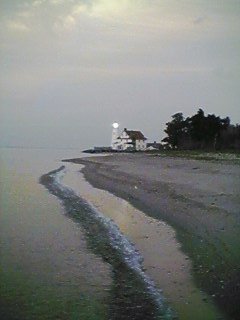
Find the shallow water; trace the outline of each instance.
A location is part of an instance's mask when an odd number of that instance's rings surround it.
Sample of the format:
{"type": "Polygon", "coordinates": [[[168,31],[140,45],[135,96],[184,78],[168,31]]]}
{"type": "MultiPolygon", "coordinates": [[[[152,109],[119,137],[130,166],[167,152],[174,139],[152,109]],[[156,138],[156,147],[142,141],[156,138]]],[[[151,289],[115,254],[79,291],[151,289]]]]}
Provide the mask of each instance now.
{"type": "Polygon", "coordinates": [[[94,188],[87,182],[79,171],[82,167],[81,165],[71,164],[67,164],[67,168],[63,183],[71,187],[79,194],[91,203],[106,216],[112,219],[118,226],[123,234],[134,243],[135,247],[139,251],[143,258],[143,267],[154,282],[157,288],[163,289],[163,294],[177,314],[180,319],[221,319],[220,313],[210,297],[197,288],[192,278],[191,271],[191,263],[187,256],[182,252],[179,244],[176,239],[174,230],[169,226],[163,222],[147,216],[124,200],[116,197],[108,192],[94,188]]]}
{"type": "Polygon", "coordinates": [[[85,156],[75,150],[47,150],[1,149],[1,215],[0,219],[1,241],[1,300],[0,317],[6,319],[159,319],[172,318],[173,313],[168,311],[167,304],[176,312],[180,319],[217,319],[219,315],[210,298],[195,287],[191,275],[191,263],[183,253],[175,238],[174,230],[162,222],[149,218],[126,202],[106,192],[91,187],[78,171],[81,166],[68,164],[65,176],[53,196],[39,183],[39,177],[43,174],[62,166],[61,159],[85,156]],[[80,197],[67,197],[65,189],[61,189],[63,184],[69,185],[80,197]],[[98,211],[103,216],[100,220],[91,214],[98,211]],[[88,206],[82,199],[88,200],[94,207],[88,206]],[[104,217],[113,219],[109,223],[104,217]],[[139,258],[144,257],[142,266],[139,258]],[[162,309],[158,316],[158,308],[162,309]],[[163,298],[167,298],[167,303],[163,298]]]}
{"type": "MultiPolygon", "coordinates": [[[[0,315],[2,319],[72,319],[97,318],[102,319],[106,318],[107,307],[108,289],[112,282],[110,266],[87,248],[85,237],[80,225],[75,223],[70,219],[66,217],[58,199],[49,194],[45,188],[38,183],[40,175],[58,166],[60,159],[66,157],[67,153],[73,156],[74,150],[45,150],[1,149],[1,213],[0,217],[1,255],[0,265],[1,269],[1,287],[0,291],[1,301],[0,315]]],[[[76,151],[76,156],[80,154],[76,151]]]]}

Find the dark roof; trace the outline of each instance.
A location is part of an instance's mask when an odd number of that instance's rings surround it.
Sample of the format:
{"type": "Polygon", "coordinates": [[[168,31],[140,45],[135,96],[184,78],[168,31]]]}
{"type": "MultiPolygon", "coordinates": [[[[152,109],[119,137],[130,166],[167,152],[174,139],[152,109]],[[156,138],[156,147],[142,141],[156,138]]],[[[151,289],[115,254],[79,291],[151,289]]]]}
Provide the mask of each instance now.
{"type": "Polygon", "coordinates": [[[142,132],[140,131],[129,130],[125,129],[124,131],[127,133],[132,140],[146,140],[146,139],[142,132]]]}
{"type": "Polygon", "coordinates": [[[147,148],[152,147],[158,149],[164,148],[162,147],[164,146],[160,143],[157,143],[155,140],[153,143],[147,143],[147,148]]]}

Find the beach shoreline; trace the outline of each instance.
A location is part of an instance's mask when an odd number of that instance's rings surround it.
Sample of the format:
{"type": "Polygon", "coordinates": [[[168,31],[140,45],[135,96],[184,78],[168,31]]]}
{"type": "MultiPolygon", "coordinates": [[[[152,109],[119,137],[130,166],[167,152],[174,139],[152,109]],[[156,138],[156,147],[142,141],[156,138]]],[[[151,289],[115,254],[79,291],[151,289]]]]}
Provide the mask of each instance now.
{"type": "Polygon", "coordinates": [[[239,166],[234,164],[184,159],[164,158],[138,154],[120,154],[102,157],[95,157],[80,159],[70,159],[65,161],[86,165],[82,170],[87,181],[97,188],[106,190],[115,195],[126,200],[139,209],[150,216],[165,221],[176,230],[177,238],[181,245],[182,249],[192,260],[193,268],[192,272],[197,286],[210,295],[219,307],[226,315],[226,319],[237,319],[239,312],[238,300],[239,294],[239,242],[238,238],[239,232],[239,214],[240,203],[238,197],[240,174],[239,166]]]}

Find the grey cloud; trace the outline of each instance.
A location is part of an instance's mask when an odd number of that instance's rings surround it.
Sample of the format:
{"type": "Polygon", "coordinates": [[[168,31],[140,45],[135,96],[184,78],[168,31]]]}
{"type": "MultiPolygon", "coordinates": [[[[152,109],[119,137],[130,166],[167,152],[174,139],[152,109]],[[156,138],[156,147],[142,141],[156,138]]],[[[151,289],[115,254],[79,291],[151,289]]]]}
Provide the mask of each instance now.
{"type": "Polygon", "coordinates": [[[193,23],[197,25],[200,24],[202,24],[205,20],[206,22],[207,18],[202,16],[200,17],[198,17],[193,20],[193,23]]]}
{"type": "Polygon", "coordinates": [[[173,113],[180,111],[187,115],[194,113],[200,104],[208,112],[214,112],[222,116],[229,115],[234,122],[239,122],[239,58],[240,54],[239,37],[239,8],[233,0],[218,6],[202,0],[193,2],[177,1],[116,1],[112,0],[86,1],[56,1],[50,0],[32,5],[32,0],[19,5],[19,1],[2,1],[1,20],[1,74],[0,78],[1,102],[1,144],[57,145],[79,146],[83,135],[85,144],[108,144],[110,139],[111,121],[118,120],[122,126],[142,130],[151,139],[162,139],[165,124],[173,113]],[[67,28],[63,23],[70,14],[75,22],[67,28]],[[74,11],[79,4],[89,6],[89,11],[74,11]],[[114,3],[118,6],[122,3],[122,7],[112,7],[114,3]],[[101,7],[95,7],[101,2],[101,7]],[[86,137],[86,131],[91,133],[86,137]],[[51,141],[45,137],[51,136],[51,141]],[[112,9],[113,15],[108,14],[112,9]]]}

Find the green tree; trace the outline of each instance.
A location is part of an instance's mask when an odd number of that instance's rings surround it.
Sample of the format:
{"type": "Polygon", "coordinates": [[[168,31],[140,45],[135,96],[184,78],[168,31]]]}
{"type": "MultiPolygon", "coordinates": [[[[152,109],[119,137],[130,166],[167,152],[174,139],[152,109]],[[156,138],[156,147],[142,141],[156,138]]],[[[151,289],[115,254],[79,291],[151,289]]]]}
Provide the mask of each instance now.
{"type": "Polygon", "coordinates": [[[165,125],[167,126],[165,130],[164,130],[167,135],[168,136],[161,140],[167,143],[167,145],[171,148],[176,149],[180,147],[181,141],[185,133],[185,121],[182,113],[180,112],[175,114],[172,117],[172,121],[169,122],[165,125]]]}
{"type": "Polygon", "coordinates": [[[188,131],[192,141],[194,142],[194,148],[202,148],[204,142],[205,136],[207,130],[206,125],[204,111],[200,108],[196,114],[189,118],[189,116],[186,120],[188,124],[188,131]]]}
{"type": "MultiPolygon", "coordinates": [[[[230,127],[230,119],[227,117],[223,119],[213,114],[209,114],[205,116],[204,112],[201,108],[191,117],[184,119],[182,112],[177,113],[172,116],[172,120],[166,124],[166,129],[164,130],[167,135],[162,141],[167,143],[168,146],[173,149],[217,149],[215,148],[222,149],[223,142],[229,141],[227,133],[223,136],[223,131],[232,132],[234,130],[226,130],[230,127]]],[[[237,134],[238,130],[236,128],[234,132],[235,141],[236,141],[234,145],[238,145],[238,141],[237,134]]]]}

